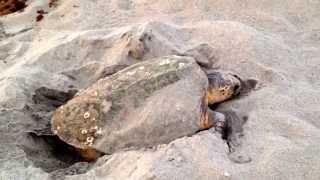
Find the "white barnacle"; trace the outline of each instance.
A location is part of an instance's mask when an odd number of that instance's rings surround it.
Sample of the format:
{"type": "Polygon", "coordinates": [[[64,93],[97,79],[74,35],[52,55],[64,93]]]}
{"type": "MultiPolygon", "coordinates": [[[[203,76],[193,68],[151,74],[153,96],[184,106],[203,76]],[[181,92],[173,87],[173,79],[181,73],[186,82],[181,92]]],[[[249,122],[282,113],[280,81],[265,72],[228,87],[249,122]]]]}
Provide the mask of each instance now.
{"type": "Polygon", "coordinates": [[[85,129],[82,129],[81,132],[81,134],[87,134],[89,132],[85,129]]]}
{"type": "Polygon", "coordinates": [[[85,112],[83,117],[86,119],[88,119],[90,117],[90,113],[89,112],[85,112]]]}
{"type": "Polygon", "coordinates": [[[231,176],[230,173],[229,173],[226,171],[222,174],[226,177],[230,177],[231,176]]]}
{"type": "Polygon", "coordinates": [[[101,104],[102,108],[103,113],[104,112],[108,112],[110,109],[112,105],[112,102],[104,100],[103,100],[101,104]]]}
{"type": "Polygon", "coordinates": [[[63,113],[64,109],[64,106],[63,105],[59,107],[61,111],[59,112],[63,113]]]}
{"type": "Polygon", "coordinates": [[[78,91],[75,95],[76,96],[74,97],[79,96],[83,93],[84,89],[83,91],[82,89],[78,91]]]}
{"type": "Polygon", "coordinates": [[[164,144],[159,144],[158,147],[158,149],[161,149],[166,147],[166,145],[164,144]]]}
{"type": "Polygon", "coordinates": [[[176,104],[176,110],[179,111],[181,110],[181,105],[180,104],[176,104]]]}
{"type": "Polygon", "coordinates": [[[62,128],[59,126],[58,125],[56,129],[59,130],[62,128]]]}
{"type": "Polygon", "coordinates": [[[144,70],[144,66],[140,66],[142,67],[139,67],[139,70],[144,70]]]}
{"type": "Polygon", "coordinates": [[[59,131],[55,130],[53,132],[55,135],[59,133],[57,132],[59,131]]]}
{"type": "Polygon", "coordinates": [[[98,96],[98,92],[96,91],[94,91],[93,96],[97,97],[98,96]]]}
{"type": "Polygon", "coordinates": [[[98,128],[98,126],[93,126],[95,127],[91,127],[91,131],[92,130],[96,131],[98,128]]]}
{"type": "Polygon", "coordinates": [[[185,63],[180,62],[178,65],[178,68],[181,68],[185,66],[185,63]]]}
{"type": "Polygon", "coordinates": [[[148,76],[146,77],[151,76],[151,73],[149,72],[145,72],[145,76],[148,76]]]}
{"type": "Polygon", "coordinates": [[[92,121],[96,121],[96,118],[94,117],[93,116],[92,121]]]}
{"type": "Polygon", "coordinates": [[[164,59],[166,60],[162,60],[159,64],[160,65],[165,65],[170,63],[170,60],[168,59],[164,59]]]}
{"type": "Polygon", "coordinates": [[[133,71],[130,71],[126,73],[128,76],[131,76],[135,74],[137,72],[133,71]]]}
{"type": "Polygon", "coordinates": [[[89,137],[86,138],[86,142],[88,143],[92,143],[94,141],[94,137],[89,136],[89,137]]]}
{"type": "Polygon", "coordinates": [[[102,130],[103,129],[99,128],[98,129],[95,133],[95,135],[102,135],[102,130]]]}
{"type": "Polygon", "coordinates": [[[83,144],[87,146],[92,146],[93,144],[93,142],[84,142],[83,144]]]}

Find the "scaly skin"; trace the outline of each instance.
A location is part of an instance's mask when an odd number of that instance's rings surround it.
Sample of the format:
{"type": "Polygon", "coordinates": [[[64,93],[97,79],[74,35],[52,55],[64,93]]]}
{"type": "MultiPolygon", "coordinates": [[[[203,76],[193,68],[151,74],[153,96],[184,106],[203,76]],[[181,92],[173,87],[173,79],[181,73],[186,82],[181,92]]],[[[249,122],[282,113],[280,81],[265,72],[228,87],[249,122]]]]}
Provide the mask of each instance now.
{"type": "Polygon", "coordinates": [[[208,74],[209,86],[207,91],[208,104],[210,105],[222,102],[226,100],[239,93],[241,87],[241,83],[239,78],[238,77],[228,73],[217,72],[213,72],[213,73],[208,74]]]}
{"type": "Polygon", "coordinates": [[[226,125],[225,116],[221,113],[213,111],[208,108],[208,105],[219,103],[231,98],[239,93],[241,88],[241,80],[236,76],[227,73],[217,72],[213,72],[208,74],[209,86],[203,100],[202,108],[203,110],[202,115],[200,119],[200,126],[201,130],[209,129],[214,126],[217,131],[221,133],[226,125]]]}

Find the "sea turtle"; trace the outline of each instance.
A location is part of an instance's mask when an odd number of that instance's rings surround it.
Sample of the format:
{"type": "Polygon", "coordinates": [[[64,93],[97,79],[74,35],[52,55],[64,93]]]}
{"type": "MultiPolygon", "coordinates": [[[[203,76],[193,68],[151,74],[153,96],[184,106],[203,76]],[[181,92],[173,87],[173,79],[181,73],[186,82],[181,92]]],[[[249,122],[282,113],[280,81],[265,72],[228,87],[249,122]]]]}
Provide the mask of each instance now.
{"type": "Polygon", "coordinates": [[[224,115],[209,109],[207,105],[218,103],[228,99],[240,92],[241,86],[241,81],[238,77],[228,73],[218,72],[212,72],[206,75],[194,59],[190,57],[174,56],[169,56],[153,59],[138,63],[124,69],[110,76],[99,80],[88,88],[77,93],[75,97],[59,108],[54,113],[52,119],[52,131],[61,139],[67,143],[77,148],[81,155],[88,160],[94,160],[102,154],[111,154],[117,151],[129,148],[138,148],[149,147],[161,144],[168,143],[173,140],[180,137],[192,135],[198,131],[214,127],[218,130],[222,129],[224,125],[224,115]]]}

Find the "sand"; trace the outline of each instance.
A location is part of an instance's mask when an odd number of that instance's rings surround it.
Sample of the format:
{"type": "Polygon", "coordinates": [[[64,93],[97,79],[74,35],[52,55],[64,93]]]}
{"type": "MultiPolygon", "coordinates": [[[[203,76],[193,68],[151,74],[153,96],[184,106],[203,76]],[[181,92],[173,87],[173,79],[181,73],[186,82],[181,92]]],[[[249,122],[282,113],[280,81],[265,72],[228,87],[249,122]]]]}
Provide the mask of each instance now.
{"type": "Polygon", "coordinates": [[[280,179],[320,179],[320,172],[320,128],[320,82],[320,1],[304,0],[282,1],[270,0],[249,1],[223,0],[165,0],[161,1],[149,0],[107,0],[82,1],[78,0],[58,1],[56,6],[49,7],[49,1],[29,0],[24,11],[0,17],[0,179],[104,179],[280,179]],[[34,112],[39,113],[32,97],[38,88],[45,87],[66,91],[72,88],[83,89],[95,82],[101,71],[106,67],[122,64],[128,65],[155,57],[183,53],[202,44],[206,46],[201,55],[207,54],[213,62],[213,67],[232,72],[246,78],[258,79],[258,88],[246,96],[221,104],[220,110],[232,110],[249,118],[243,127],[243,134],[234,154],[228,156],[228,147],[218,134],[210,131],[203,131],[192,136],[177,139],[169,144],[151,148],[119,152],[109,156],[104,156],[95,163],[80,162],[63,150],[57,152],[49,141],[26,133],[47,126],[49,119],[45,117],[35,118],[34,112]],[[152,41],[144,42],[147,49],[139,59],[128,56],[128,52],[141,48],[138,39],[146,34],[152,37],[152,41]],[[43,19],[37,22],[38,10],[48,12],[43,19]],[[231,156],[240,156],[249,161],[233,162],[231,156]]]}

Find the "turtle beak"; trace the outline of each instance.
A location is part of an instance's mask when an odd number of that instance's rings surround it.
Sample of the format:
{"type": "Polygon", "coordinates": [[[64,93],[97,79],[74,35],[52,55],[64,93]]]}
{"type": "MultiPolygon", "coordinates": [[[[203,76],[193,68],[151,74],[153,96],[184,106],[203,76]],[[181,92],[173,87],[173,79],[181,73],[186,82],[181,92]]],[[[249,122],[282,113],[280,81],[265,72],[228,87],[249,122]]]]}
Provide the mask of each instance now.
{"type": "Polygon", "coordinates": [[[232,76],[234,76],[239,82],[239,84],[236,84],[233,88],[233,96],[237,96],[240,95],[243,85],[244,87],[244,82],[243,81],[239,76],[232,74],[232,76]]]}

